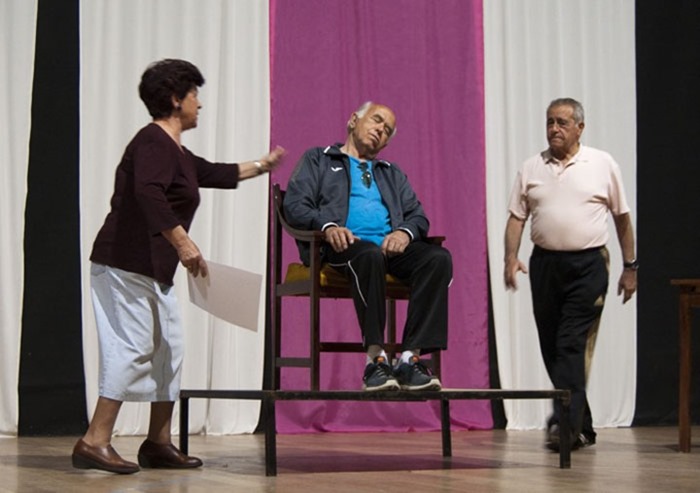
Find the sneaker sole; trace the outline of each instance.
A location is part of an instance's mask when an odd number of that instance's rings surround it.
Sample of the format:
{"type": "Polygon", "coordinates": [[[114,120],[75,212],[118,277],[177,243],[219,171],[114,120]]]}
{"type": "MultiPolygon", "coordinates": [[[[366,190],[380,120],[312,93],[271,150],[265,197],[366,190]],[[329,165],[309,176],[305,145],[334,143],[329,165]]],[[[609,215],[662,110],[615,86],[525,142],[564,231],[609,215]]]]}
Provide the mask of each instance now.
{"type": "Polygon", "coordinates": [[[434,379],[429,382],[425,384],[421,385],[413,385],[415,386],[407,385],[401,385],[401,389],[410,391],[425,390],[429,390],[438,391],[442,389],[440,381],[436,379],[434,379]]]}
{"type": "Polygon", "coordinates": [[[363,390],[369,392],[376,391],[380,391],[399,390],[400,388],[399,383],[392,379],[379,386],[375,386],[369,387],[365,384],[363,384],[363,390]]]}

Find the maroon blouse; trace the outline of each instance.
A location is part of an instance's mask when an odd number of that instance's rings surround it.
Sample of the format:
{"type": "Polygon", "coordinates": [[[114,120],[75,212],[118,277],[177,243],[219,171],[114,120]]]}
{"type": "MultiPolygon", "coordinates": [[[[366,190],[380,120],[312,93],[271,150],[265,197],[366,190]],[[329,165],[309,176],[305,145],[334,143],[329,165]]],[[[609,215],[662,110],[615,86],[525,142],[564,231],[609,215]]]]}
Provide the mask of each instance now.
{"type": "Polygon", "coordinates": [[[171,285],[179,260],[176,250],[160,232],[180,225],[188,231],[200,200],[199,187],[212,188],[236,188],[239,180],[239,168],[237,164],[211,163],[195,155],[185,148],[181,150],[168,134],[157,124],[151,123],[140,130],[128,145],[116,171],[114,192],[111,201],[111,209],[95,240],[90,260],[97,263],[148,276],[164,284],[171,285]]]}

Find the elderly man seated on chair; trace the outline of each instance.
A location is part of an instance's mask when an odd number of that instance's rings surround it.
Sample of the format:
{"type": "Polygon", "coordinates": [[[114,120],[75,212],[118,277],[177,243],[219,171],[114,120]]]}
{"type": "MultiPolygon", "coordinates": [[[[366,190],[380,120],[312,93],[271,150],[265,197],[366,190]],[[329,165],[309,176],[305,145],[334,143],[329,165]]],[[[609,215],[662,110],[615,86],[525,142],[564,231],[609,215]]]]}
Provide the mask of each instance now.
{"type": "MultiPolygon", "coordinates": [[[[323,260],[346,276],[351,284],[354,303],[367,353],[363,384],[364,390],[440,390],[441,383],[420,360],[420,355],[447,348],[447,323],[448,287],[452,279],[452,260],[448,250],[425,241],[429,224],[422,207],[406,176],[397,165],[377,158],[378,153],[385,147],[396,132],[396,118],[392,110],[384,105],[368,102],[353,112],[347,124],[346,143],[310,149],[304,154],[293,173],[288,185],[284,201],[285,216],[290,224],[298,229],[321,230],[325,233],[323,260]],[[411,292],[402,342],[403,351],[393,368],[390,363],[395,355],[387,355],[383,347],[386,312],[385,295],[386,274],[390,274],[411,286],[411,292]]],[[[309,265],[308,244],[299,244],[301,260],[309,265]]]]}

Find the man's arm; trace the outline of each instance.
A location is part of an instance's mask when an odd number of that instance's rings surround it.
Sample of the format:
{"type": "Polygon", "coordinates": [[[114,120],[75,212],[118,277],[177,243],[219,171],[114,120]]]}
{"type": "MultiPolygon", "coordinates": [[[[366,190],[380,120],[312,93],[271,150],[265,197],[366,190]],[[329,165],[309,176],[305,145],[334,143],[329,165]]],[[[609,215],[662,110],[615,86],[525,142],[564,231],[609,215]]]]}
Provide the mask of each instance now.
{"type": "Polygon", "coordinates": [[[323,225],[316,200],[319,177],[318,161],[319,157],[315,148],[306,151],[295,167],[288,183],[283,205],[286,220],[295,228],[307,230],[321,229],[323,225]]]}
{"type": "MultiPolygon", "coordinates": [[[[395,222],[396,227],[393,233],[398,233],[394,238],[402,238],[398,234],[404,234],[408,236],[409,242],[422,239],[427,236],[429,228],[429,222],[422,206],[406,175],[394,164],[392,164],[394,171],[393,178],[400,202],[399,207],[402,215],[401,219],[395,222]]],[[[395,213],[390,210],[390,213],[395,213]]]]}
{"type": "MultiPolygon", "coordinates": [[[[634,234],[631,221],[630,214],[626,213],[617,216],[613,216],[624,263],[628,264],[636,261],[634,234]]],[[[623,303],[625,303],[630,299],[637,289],[637,265],[630,267],[624,267],[618,285],[618,295],[623,294],[623,303]]]]}
{"type": "Polygon", "coordinates": [[[527,273],[527,267],[517,258],[525,223],[525,220],[522,220],[511,214],[508,219],[505,232],[505,246],[504,269],[504,281],[507,289],[517,289],[517,281],[516,279],[518,271],[527,273]]]}
{"type": "MultiPolygon", "coordinates": [[[[288,183],[283,205],[286,219],[292,227],[308,230],[322,230],[325,235],[325,240],[337,253],[345,250],[357,239],[350,230],[338,224],[339,218],[328,212],[328,207],[323,211],[317,202],[320,185],[320,162],[322,158],[322,153],[318,147],[309,150],[303,155],[292,174],[288,183]]],[[[300,254],[304,262],[308,262],[308,252],[305,248],[300,246],[300,254]]]]}

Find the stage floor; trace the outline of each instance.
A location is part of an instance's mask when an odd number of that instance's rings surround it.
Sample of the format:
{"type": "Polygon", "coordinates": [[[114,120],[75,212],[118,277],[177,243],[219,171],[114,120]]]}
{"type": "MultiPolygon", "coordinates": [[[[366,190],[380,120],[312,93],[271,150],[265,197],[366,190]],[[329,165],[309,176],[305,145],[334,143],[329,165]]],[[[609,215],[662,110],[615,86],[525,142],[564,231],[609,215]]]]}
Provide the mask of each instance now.
{"type": "MultiPolygon", "coordinates": [[[[441,433],[330,433],[304,435],[278,435],[278,477],[265,477],[264,438],[263,434],[227,436],[190,436],[190,453],[203,459],[204,468],[188,471],[144,470],[129,476],[73,469],[69,458],[76,437],[0,438],[0,492],[207,492],[314,492],[355,493],[359,491],[386,492],[578,492],[668,492],[700,490],[700,427],[692,429],[698,446],[689,454],[678,453],[678,432],[676,427],[637,427],[598,430],[598,443],[592,447],[572,452],[572,469],[559,469],[559,455],[543,448],[544,431],[461,431],[452,433],[453,458],[441,458],[441,433]]],[[[115,437],[112,445],[127,459],[133,461],[143,437],[115,437]]]]}

